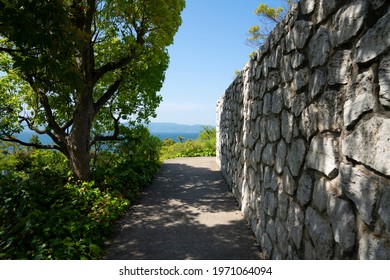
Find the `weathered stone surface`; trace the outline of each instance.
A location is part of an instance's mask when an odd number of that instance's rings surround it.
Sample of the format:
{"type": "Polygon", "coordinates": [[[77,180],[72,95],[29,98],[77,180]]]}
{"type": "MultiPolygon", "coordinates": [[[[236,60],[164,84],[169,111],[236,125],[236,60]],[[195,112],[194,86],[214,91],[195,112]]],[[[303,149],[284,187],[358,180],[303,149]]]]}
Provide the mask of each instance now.
{"type": "Polygon", "coordinates": [[[335,91],[326,91],[317,102],[313,103],[317,110],[317,129],[322,132],[323,131],[328,131],[328,130],[337,132],[341,131],[342,113],[343,108],[342,99],[342,93],[335,91]]]}
{"type": "Polygon", "coordinates": [[[330,55],[331,47],[331,45],[328,32],[324,27],[320,27],[309,42],[309,56],[310,66],[312,67],[321,66],[325,64],[328,60],[330,55]]]}
{"type": "Polygon", "coordinates": [[[308,85],[310,77],[310,69],[308,68],[302,68],[295,73],[293,81],[293,87],[295,90],[296,91],[300,91],[304,86],[308,85]]]}
{"type": "Polygon", "coordinates": [[[292,144],[289,150],[288,149],[287,163],[290,171],[293,176],[298,176],[300,170],[303,164],[304,159],[306,154],[306,148],[305,141],[302,139],[296,139],[292,144]]]}
{"type": "Polygon", "coordinates": [[[283,224],[283,222],[282,224],[278,218],[276,221],[276,228],[277,244],[283,259],[285,259],[286,255],[287,255],[288,239],[288,233],[286,229],[283,224]]]}
{"type": "Polygon", "coordinates": [[[295,43],[293,38],[293,34],[291,30],[290,32],[287,33],[285,37],[285,47],[287,52],[290,52],[296,48],[295,43]]]}
{"type": "Polygon", "coordinates": [[[382,59],[378,70],[379,70],[378,76],[379,78],[379,86],[380,90],[379,91],[381,105],[382,104],[390,107],[390,55],[388,55],[382,59]]]}
{"type": "Polygon", "coordinates": [[[349,4],[351,5],[346,5],[338,11],[335,15],[333,19],[333,27],[334,29],[331,37],[332,41],[332,45],[336,47],[346,42],[357,34],[361,29],[366,18],[367,10],[367,1],[360,0],[349,4]]]}
{"type": "Polygon", "coordinates": [[[285,83],[292,81],[294,74],[293,69],[291,65],[291,56],[289,55],[284,55],[281,62],[281,70],[282,68],[281,74],[280,72],[282,82],[286,82],[285,83]]]}
{"type": "Polygon", "coordinates": [[[307,102],[307,94],[305,93],[301,93],[296,95],[295,95],[292,103],[291,110],[297,118],[300,115],[306,106],[307,102]]]}
{"type": "Polygon", "coordinates": [[[273,166],[275,161],[275,154],[274,156],[275,150],[275,145],[271,143],[268,143],[265,147],[262,154],[262,162],[270,166],[273,166]]]}
{"type": "Polygon", "coordinates": [[[324,135],[318,135],[313,138],[310,144],[310,147],[306,157],[306,167],[317,170],[323,173],[330,178],[334,178],[337,174],[339,164],[338,155],[338,142],[336,138],[330,134],[326,134],[324,135]]]}
{"type": "Polygon", "coordinates": [[[278,174],[281,174],[285,165],[287,151],[287,147],[284,141],[282,139],[278,144],[276,150],[275,169],[278,174]]]}
{"type": "Polygon", "coordinates": [[[311,177],[306,173],[304,173],[300,178],[298,186],[297,195],[297,197],[301,205],[305,206],[306,205],[311,201],[313,190],[313,181],[311,177]]]}
{"type": "Polygon", "coordinates": [[[277,240],[276,234],[275,223],[273,219],[269,219],[267,222],[266,227],[266,232],[269,237],[272,240],[270,241],[276,242],[277,240]]]}
{"type": "Polygon", "coordinates": [[[262,251],[264,255],[267,259],[271,258],[272,254],[273,248],[272,242],[269,237],[266,233],[263,233],[261,240],[261,245],[262,251]]]}
{"type": "Polygon", "coordinates": [[[359,241],[358,258],[361,260],[389,260],[390,258],[390,248],[388,243],[387,240],[380,238],[369,233],[364,233],[362,237],[361,237],[359,241]]]}
{"type": "Polygon", "coordinates": [[[296,21],[292,30],[292,34],[295,44],[295,46],[299,49],[303,48],[306,44],[307,40],[311,34],[312,27],[312,23],[307,21],[301,20],[297,20],[299,21],[296,21]]]}
{"type": "Polygon", "coordinates": [[[297,186],[292,175],[290,171],[286,166],[283,171],[283,181],[282,179],[283,189],[284,191],[292,196],[294,195],[297,188],[297,186]]]}
{"type": "Polygon", "coordinates": [[[298,68],[302,65],[305,60],[305,55],[301,54],[303,53],[295,52],[291,57],[291,65],[294,69],[298,68]]]}
{"type": "Polygon", "coordinates": [[[309,233],[315,247],[316,252],[315,253],[317,258],[323,260],[330,259],[333,254],[333,249],[334,243],[333,238],[332,229],[329,223],[317,213],[315,209],[311,207],[309,207],[306,212],[306,221],[305,223],[309,231],[309,233]]]}
{"type": "Polygon", "coordinates": [[[373,82],[374,76],[371,69],[367,71],[358,75],[355,80],[348,92],[346,101],[344,104],[344,125],[347,126],[354,122],[364,113],[374,108],[373,82]]]}
{"type": "Polygon", "coordinates": [[[387,0],[370,0],[368,1],[372,3],[371,4],[375,10],[376,9],[377,9],[381,7],[387,0]]]}
{"type": "Polygon", "coordinates": [[[278,114],[282,111],[283,105],[283,90],[279,88],[279,89],[273,92],[272,97],[272,113],[278,114]]]}
{"type": "Polygon", "coordinates": [[[271,93],[266,93],[263,98],[263,114],[266,115],[270,115],[272,111],[272,97],[271,93]]]}
{"type": "Polygon", "coordinates": [[[288,214],[287,227],[288,230],[291,238],[297,248],[299,249],[301,248],[303,233],[304,218],[305,218],[303,210],[300,207],[297,203],[293,202],[291,202],[288,214]]]}
{"type": "Polygon", "coordinates": [[[351,51],[347,50],[342,50],[344,51],[339,51],[334,54],[330,60],[328,66],[328,82],[330,85],[341,84],[347,84],[350,78],[352,69],[352,64],[351,51]]]}
{"type": "Polygon", "coordinates": [[[343,141],[343,146],[342,148],[343,154],[372,168],[386,175],[390,175],[390,119],[382,117],[376,116],[358,126],[356,130],[346,137],[343,141]]]}
{"type": "Polygon", "coordinates": [[[278,71],[272,71],[271,73],[270,71],[267,81],[267,90],[271,91],[277,88],[280,82],[280,78],[279,73],[278,71]]]}
{"type": "Polygon", "coordinates": [[[268,190],[275,191],[278,189],[279,183],[278,177],[274,169],[270,167],[266,166],[265,169],[263,183],[264,187],[268,190]]]}
{"type": "Polygon", "coordinates": [[[342,163],[340,166],[340,174],[341,186],[346,195],[355,203],[358,210],[363,220],[366,224],[370,225],[374,218],[373,215],[374,207],[377,202],[378,197],[379,193],[380,179],[374,174],[362,168],[355,168],[351,166],[342,163]]]}
{"type": "Polygon", "coordinates": [[[281,46],[278,46],[274,52],[269,56],[269,67],[275,69],[276,69],[280,66],[279,65],[282,55],[282,50],[281,46]]]}
{"type": "Polygon", "coordinates": [[[321,94],[323,91],[324,86],[326,82],[326,76],[324,72],[324,71],[318,69],[312,74],[314,75],[311,75],[309,83],[309,97],[310,101],[311,101],[321,94]]]}
{"type": "Polygon", "coordinates": [[[277,206],[277,201],[275,197],[274,193],[270,192],[267,191],[265,195],[264,206],[267,216],[274,217],[276,212],[277,206]]]}
{"type": "Polygon", "coordinates": [[[335,240],[340,246],[342,250],[342,253],[347,253],[352,251],[355,245],[356,234],[355,230],[356,226],[356,222],[355,217],[352,206],[349,202],[338,197],[333,196],[329,196],[328,211],[329,216],[331,220],[332,227],[335,240]]]}
{"type": "Polygon", "coordinates": [[[314,11],[315,6],[316,2],[315,0],[301,0],[300,3],[301,11],[303,15],[309,14],[314,11]]]}
{"type": "Polygon", "coordinates": [[[327,179],[323,178],[321,178],[314,182],[313,199],[313,204],[320,212],[324,212],[327,208],[328,194],[329,196],[328,188],[329,184],[327,179]]]}
{"type": "Polygon", "coordinates": [[[320,0],[315,4],[317,4],[316,11],[316,21],[317,23],[321,22],[326,19],[329,15],[335,11],[338,6],[344,3],[344,1],[342,0],[320,0]]]}
{"type": "Polygon", "coordinates": [[[269,141],[273,142],[279,140],[281,136],[280,120],[279,117],[275,116],[271,117],[270,117],[267,122],[267,133],[269,141]]]}
{"type": "Polygon", "coordinates": [[[378,213],[380,217],[385,224],[386,226],[386,231],[389,238],[390,236],[390,187],[389,185],[385,185],[383,188],[382,198],[381,198],[379,206],[378,213]]]}
{"type": "Polygon", "coordinates": [[[357,50],[356,59],[358,63],[362,63],[367,62],[375,58],[390,48],[390,37],[388,32],[388,28],[390,25],[390,14],[388,11],[371,29],[367,31],[357,44],[357,50]]]}
{"type": "Polygon", "coordinates": [[[291,143],[294,125],[294,116],[287,111],[285,109],[282,113],[281,122],[281,132],[283,137],[287,143],[291,143]]]}

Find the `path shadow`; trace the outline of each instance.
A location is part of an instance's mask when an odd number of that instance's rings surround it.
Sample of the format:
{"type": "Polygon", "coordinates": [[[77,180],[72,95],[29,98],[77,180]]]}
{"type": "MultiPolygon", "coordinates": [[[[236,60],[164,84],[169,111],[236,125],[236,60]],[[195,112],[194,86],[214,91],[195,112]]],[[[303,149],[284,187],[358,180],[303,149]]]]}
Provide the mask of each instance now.
{"type": "Polygon", "coordinates": [[[159,171],[153,184],[145,189],[140,196],[139,203],[132,207],[132,213],[117,238],[113,240],[108,249],[107,259],[260,259],[260,253],[256,245],[256,241],[244,219],[232,194],[225,183],[221,174],[212,163],[212,159],[205,158],[198,161],[195,167],[189,159],[179,159],[175,162],[166,162],[159,171]]]}

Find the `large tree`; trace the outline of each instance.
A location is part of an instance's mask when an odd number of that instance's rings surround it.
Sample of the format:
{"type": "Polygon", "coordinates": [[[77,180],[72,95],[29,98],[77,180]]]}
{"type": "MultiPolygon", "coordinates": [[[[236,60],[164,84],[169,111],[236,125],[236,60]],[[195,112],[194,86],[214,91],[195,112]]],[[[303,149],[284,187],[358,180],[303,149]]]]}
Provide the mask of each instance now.
{"type": "Polygon", "coordinates": [[[38,148],[59,150],[68,157],[72,171],[77,178],[83,180],[90,180],[90,148],[97,141],[116,140],[121,138],[121,124],[126,121],[135,121],[146,120],[153,115],[162,98],[157,93],[161,87],[169,60],[167,46],[173,43],[173,38],[181,23],[181,12],[185,5],[184,0],[43,0],[38,1],[24,0],[0,0],[0,69],[3,73],[0,82],[0,140],[16,142],[38,148]],[[27,143],[17,139],[16,134],[27,128],[38,134],[47,134],[53,141],[54,145],[43,145],[39,143],[27,143]]]}

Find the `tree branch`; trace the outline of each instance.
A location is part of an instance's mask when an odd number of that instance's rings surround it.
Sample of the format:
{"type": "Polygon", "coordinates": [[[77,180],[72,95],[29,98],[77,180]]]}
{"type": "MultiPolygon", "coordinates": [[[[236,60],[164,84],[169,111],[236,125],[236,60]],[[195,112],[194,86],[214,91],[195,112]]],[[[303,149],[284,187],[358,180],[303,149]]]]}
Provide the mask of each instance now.
{"type": "Polygon", "coordinates": [[[95,116],[100,110],[109,100],[116,92],[118,89],[123,79],[123,78],[122,74],[114,83],[110,85],[110,86],[107,90],[94,104],[94,108],[95,116]]]}
{"type": "Polygon", "coordinates": [[[0,140],[7,142],[11,142],[20,144],[24,146],[37,148],[37,149],[56,150],[63,152],[63,151],[60,146],[56,145],[47,145],[32,143],[22,141],[14,137],[8,136],[4,137],[0,137],[0,140]]]}

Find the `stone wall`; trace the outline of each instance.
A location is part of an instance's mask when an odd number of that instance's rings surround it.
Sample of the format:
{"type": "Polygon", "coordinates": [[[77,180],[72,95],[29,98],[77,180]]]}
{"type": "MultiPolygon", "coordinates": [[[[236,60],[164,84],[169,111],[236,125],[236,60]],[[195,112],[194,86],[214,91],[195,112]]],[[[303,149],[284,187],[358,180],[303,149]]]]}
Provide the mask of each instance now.
{"type": "Polygon", "coordinates": [[[217,159],[223,174],[236,197],[267,259],[390,259],[390,28],[390,0],[362,0],[350,1],[328,0],[303,0],[288,12],[285,19],[273,31],[263,46],[254,54],[217,104],[217,159]]]}

